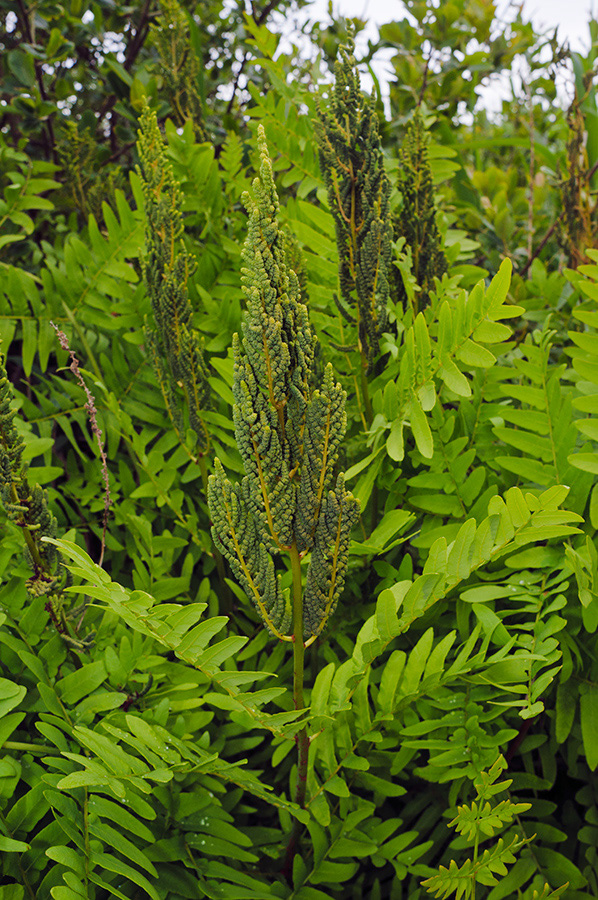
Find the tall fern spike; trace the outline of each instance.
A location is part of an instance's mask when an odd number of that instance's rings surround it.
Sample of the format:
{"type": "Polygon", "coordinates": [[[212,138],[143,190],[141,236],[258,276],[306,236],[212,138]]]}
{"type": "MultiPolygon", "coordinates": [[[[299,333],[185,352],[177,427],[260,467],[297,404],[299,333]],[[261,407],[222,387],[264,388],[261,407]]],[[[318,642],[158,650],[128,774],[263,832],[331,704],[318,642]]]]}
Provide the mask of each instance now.
{"type": "Polygon", "coordinates": [[[24,443],[19,436],[14,423],[15,413],[11,406],[13,391],[7,376],[4,359],[0,353],[0,498],[8,516],[22,531],[25,543],[25,557],[34,575],[26,582],[29,593],[36,596],[45,595],[56,591],[63,580],[59,555],[54,545],[41,541],[43,537],[55,538],[57,533],[56,520],[49,508],[46,493],[39,485],[30,486],[27,474],[27,468],[22,459],[24,443]]]}
{"type": "MultiPolygon", "coordinates": [[[[405,142],[399,154],[399,164],[398,186],[403,198],[403,207],[394,222],[395,238],[405,238],[405,247],[411,249],[412,269],[415,280],[420,289],[415,299],[414,316],[428,304],[430,291],[433,287],[435,277],[440,279],[448,267],[441,245],[441,240],[437,225],[433,181],[428,152],[428,139],[421,113],[417,111],[409,126],[405,142]]],[[[397,270],[397,284],[398,300],[405,310],[409,301],[401,276],[397,270]]]]}
{"type": "Polygon", "coordinates": [[[192,307],[189,299],[188,282],[195,268],[195,260],[182,246],[183,224],[181,211],[182,195],[166,157],[166,151],[155,113],[146,108],[141,116],[138,145],[146,213],[146,255],[143,268],[144,278],[151,301],[155,328],[145,328],[146,340],[168,411],[176,428],[181,431],[184,425],[177,401],[178,388],[182,388],[186,397],[189,425],[196,434],[198,452],[206,453],[209,443],[208,432],[201,413],[209,403],[208,371],[199,338],[192,325],[192,307]]]}
{"type": "MultiPolygon", "coordinates": [[[[456,817],[449,823],[472,848],[472,855],[460,867],[455,860],[451,860],[449,867],[440,866],[439,872],[423,881],[422,885],[437,898],[447,900],[454,894],[457,900],[475,900],[477,883],[489,887],[499,884],[499,876],[507,875],[507,867],[516,862],[515,853],[530,842],[531,838],[521,838],[517,835],[498,837],[492,845],[488,845],[495,834],[504,830],[522,813],[532,806],[528,803],[516,803],[508,799],[497,801],[492,798],[508,789],[512,780],[497,781],[508,764],[501,755],[489,770],[481,773],[474,783],[477,799],[458,808],[456,817]],[[481,842],[486,846],[483,852],[479,852],[481,842]]],[[[553,891],[545,884],[541,897],[556,899],[560,897],[566,886],[553,891]]]]}
{"type": "Polygon", "coordinates": [[[328,365],[320,389],[313,390],[316,343],[296,275],[287,262],[288,239],[278,225],[278,202],[264,132],[260,125],[258,139],[261,160],[260,175],[253,183],[254,198],[243,196],[249,215],[248,233],[243,252],[243,287],[247,303],[242,337],[234,336],[234,418],[236,439],[246,473],[241,484],[231,484],[218,461],[209,482],[209,501],[215,544],[229,561],[231,568],[272,633],[282,640],[292,640],[291,628],[296,607],[293,599],[281,586],[275,563],[286,553],[293,564],[311,552],[302,598],[303,638],[309,643],[322,631],[342,591],[347,565],[350,531],[358,515],[358,502],[346,491],[340,474],[331,489],[338,452],[346,428],[345,395],[328,365]]]}
{"type": "Polygon", "coordinates": [[[391,259],[392,228],[389,209],[390,184],[385,173],[377,120],[372,103],[361,90],[354,54],[354,36],[350,31],[348,44],[341,48],[335,67],[335,85],[330,107],[326,110],[319,104],[314,128],[319,150],[320,167],[327,189],[330,208],[335,221],[339,260],[340,308],[345,317],[356,319],[358,327],[358,347],[369,370],[379,350],[380,337],[386,327],[391,259]]]}
{"type": "Polygon", "coordinates": [[[566,147],[567,155],[567,171],[561,178],[560,184],[562,203],[562,211],[557,232],[560,244],[568,255],[568,265],[573,269],[588,261],[586,250],[596,246],[596,230],[595,218],[596,200],[590,184],[590,170],[585,142],[585,128],[584,117],[575,103],[568,114],[569,135],[566,147]]]}
{"type": "Polygon", "coordinates": [[[177,125],[183,127],[188,120],[192,121],[195,138],[200,143],[207,140],[201,98],[198,88],[201,76],[200,63],[189,38],[189,22],[186,12],[176,0],[160,0],[161,15],[158,20],[159,24],[151,26],[155,43],[159,56],[159,67],[168,95],[172,109],[172,113],[177,125]]]}

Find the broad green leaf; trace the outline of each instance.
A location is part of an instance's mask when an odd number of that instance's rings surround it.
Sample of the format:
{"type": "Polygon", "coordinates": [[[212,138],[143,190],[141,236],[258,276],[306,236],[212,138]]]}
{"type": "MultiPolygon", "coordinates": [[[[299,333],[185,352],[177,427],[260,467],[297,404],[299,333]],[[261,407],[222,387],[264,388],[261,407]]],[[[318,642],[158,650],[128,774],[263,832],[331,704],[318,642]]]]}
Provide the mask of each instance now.
{"type": "Polygon", "coordinates": [[[14,853],[12,852],[23,853],[30,849],[30,845],[24,842],[0,835],[0,852],[14,853]]]}
{"type": "Polygon", "coordinates": [[[411,427],[416,443],[418,449],[425,458],[431,459],[433,455],[433,440],[427,418],[420,405],[417,399],[413,397],[408,407],[410,418],[411,427]]]}
{"type": "Polygon", "coordinates": [[[580,704],[581,728],[584,751],[589,768],[593,772],[598,766],[598,686],[591,684],[586,684],[580,693],[580,704]]]}

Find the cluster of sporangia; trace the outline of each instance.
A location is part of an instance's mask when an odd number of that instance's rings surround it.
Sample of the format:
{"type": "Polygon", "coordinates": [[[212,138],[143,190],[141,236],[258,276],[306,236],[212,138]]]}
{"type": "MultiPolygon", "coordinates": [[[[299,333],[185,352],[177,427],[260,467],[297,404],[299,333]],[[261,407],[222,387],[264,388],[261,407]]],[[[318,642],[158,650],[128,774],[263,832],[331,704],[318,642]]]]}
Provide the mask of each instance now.
{"type": "Polygon", "coordinates": [[[208,434],[202,415],[209,398],[208,372],[198,336],[191,323],[192,309],[188,293],[188,281],[195,268],[195,259],[180,245],[183,236],[182,193],[166,157],[166,151],[155,113],[146,108],[141,117],[138,143],[146,216],[146,242],[147,254],[144,261],[144,277],[152,306],[155,329],[145,328],[145,337],[170,416],[180,432],[185,428],[177,397],[177,387],[184,390],[190,426],[197,438],[197,450],[205,452],[208,445],[208,434]]]}
{"type": "Polygon", "coordinates": [[[49,509],[45,492],[39,485],[30,486],[27,477],[27,468],[22,459],[24,444],[14,424],[15,412],[10,405],[13,398],[12,388],[8,380],[3,359],[0,354],[0,498],[9,518],[22,529],[25,540],[25,557],[34,574],[27,584],[29,592],[34,595],[51,593],[62,579],[62,574],[59,570],[59,557],[55,546],[41,541],[41,537],[56,537],[56,520],[49,509]]]}
{"type": "Polygon", "coordinates": [[[339,279],[341,299],[337,304],[342,315],[350,323],[355,323],[354,307],[357,299],[358,348],[370,368],[379,351],[379,339],[386,327],[391,265],[392,226],[390,216],[390,183],[385,172],[376,114],[371,103],[362,92],[355,59],[353,36],[350,32],[347,46],[341,48],[335,67],[335,85],[329,109],[325,110],[318,104],[319,119],[313,122],[319,149],[320,166],[327,189],[330,209],[335,221],[339,261],[339,279]]]}
{"type": "Polygon", "coordinates": [[[392,241],[404,236],[406,246],[411,249],[413,275],[419,287],[416,312],[428,304],[435,277],[440,279],[447,269],[436,221],[433,181],[423,120],[418,110],[409,126],[405,142],[399,153],[399,174],[397,184],[403,202],[398,214],[392,216],[390,206],[390,182],[386,176],[376,114],[371,101],[362,92],[354,54],[354,37],[350,31],[347,45],[341,48],[335,67],[335,85],[328,110],[318,105],[319,118],[313,123],[319,148],[320,167],[327,189],[330,209],[335,221],[339,261],[339,279],[341,299],[336,302],[346,321],[358,325],[357,348],[351,346],[340,348],[347,350],[359,349],[369,371],[379,351],[380,338],[387,326],[387,308],[391,292],[403,309],[409,303],[399,271],[392,266],[392,241]]]}
{"type": "MultiPolygon", "coordinates": [[[[441,245],[441,239],[437,225],[432,172],[430,167],[427,135],[422,117],[418,110],[410,124],[403,146],[399,152],[399,168],[398,187],[404,200],[400,213],[393,221],[395,238],[405,238],[405,244],[411,251],[413,276],[420,289],[415,298],[415,314],[429,304],[429,295],[434,286],[434,278],[441,279],[448,267],[441,245]]],[[[397,300],[405,308],[409,301],[402,279],[397,271],[397,300]]]]}
{"type": "Polygon", "coordinates": [[[310,556],[303,595],[304,640],[308,644],[321,632],[343,588],[351,529],[358,515],[358,502],[346,491],[342,474],[331,486],[338,450],[346,428],[345,394],[334,378],[331,365],[327,366],[320,389],[313,390],[315,338],[311,330],[307,308],[301,299],[297,274],[287,265],[285,239],[277,221],[278,203],[264,132],[260,125],[257,135],[261,159],[260,176],[253,183],[254,198],[243,196],[249,215],[249,227],[243,253],[243,285],[248,305],[241,339],[234,337],[234,422],[237,442],[246,473],[241,483],[231,484],[218,460],[209,482],[208,497],[215,544],[230,563],[233,573],[254,603],[270,631],[281,639],[291,640],[292,600],[288,590],[283,588],[273,560],[284,552],[310,556]]]}

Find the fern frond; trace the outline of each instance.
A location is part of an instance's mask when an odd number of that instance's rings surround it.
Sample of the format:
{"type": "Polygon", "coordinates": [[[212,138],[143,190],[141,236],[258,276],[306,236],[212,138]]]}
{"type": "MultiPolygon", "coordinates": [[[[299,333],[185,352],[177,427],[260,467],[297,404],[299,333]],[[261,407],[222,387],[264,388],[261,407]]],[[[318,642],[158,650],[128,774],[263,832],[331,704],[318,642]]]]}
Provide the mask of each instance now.
{"type": "Polygon", "coordinates": [[[345,490],[343,476],[339,474],[334,492],[330,490],[322,502],[318,517],[313,548],[305,586],[304,603],[304,635],[306,640],[313,639],[321,633],[333,612],[344,585],[348,559],[348,550],[351,530],[359,515],[359,503],[345,490]]]}
{"type": "Polygon", "coordinates": [[[289,553],[292,568],[295,606],[301,598],[300,614],[292,622],[296,636],[302,622],[305,641],[320,633],[333,610],[342,589],[347,562],[350,531],[356,517],[357,505],[338,477],[335,491],[328,491],[346,426],[345,395],[328,366],[320,389],[313,390],[316,368],[316,340],[312,333],[307,308],[301,298],[298,278],[288,263],[289,240],[278,224],[278,199],[262,126],[258,130],[261,163],[260,176],[254,183],[254,197],[244,196],[250,216],[247,240],[243,252],[243,287],[248,301],[242,340],[234,335],[234,419],[236,440],[246,474],[241,486],[231,486],[220,467],[210,481],[209,495],[215,542],[231,562],[231,566],[269,629],[281,639],[289,640],[291,604],[278,587],[272,554],[289,553]],[[312,550],[304,599],[301,588],[301,556],[312,550]]]}
{"type": "Polygon", "coordinates": [[[442,385],[455,396],[467,398],[471,396],[471,384],[465,373],[470,367],[491,367],[496,361],[494,354],[484,344],[500,343],[510,336],[510,329],[497,320],[516,315],[522,310],[518,307],[508,306],[505,301],[510,281],[511,263],[506,259],[489,287],[485,290],[482,281],[467,295],[463,290],[453,303],[445,300],[440,307],[436,325],[432,331],[421,312],[404,334],[397,381],[398,411],[393,421],[389,423],[390,431],[386,444],[388,454],[393,460],[400,461],[404,458],[404,427],[409,424],[419,451],[428,460],[433,454],[433,442],[426,414],[434,408],[442,385]]]}
{"type": "Polygon", "coordinates": [[[159,56],[159,66],[169,97],[174,117],[178,126],[182,126],[188,121],[192,122],[196,141],[201,143],[207,140],[201,97],[198,88],[202,75],[198,58],[191,41],[189,32],[193,22],[176,0],[160,0],[161,13],[158,25],[151,26],[159,56]]]}
{"type": "Polygon", "coordinates": [[[55,538],[57,530],[57,522],[48,505],[46,492],[38,485],[30,486],[26,467],[22,461],[24,442],[19,436],[14,423],[15,411],[10,407],[13,396],[12,388],[8,379],[3,358],[0,353],[0,498],[8,516],[22,531],[25,542],[25,557],[34,574],[28,582],[28,591],[37,597],[55,591],[61,580],[59,565],[60,559],[55,547],[41,540],[45,537],[55,538]]]}
{"type": "Polygon", "coordinates": [[[335,68],[335,86],[329,110],[324,110],[320,104],[314,126],[319,149],[320,165],[328,193],[329,204],[335,221],[339,260],[339,277],[342,302],[350,309],[357,307],[359,347],[370,368],[379,350],[379,340],[386,326],[391,258],[390,184],[385,173],[376,117],[372,105],[362,93],[354,55],[354,38],[351,32],[347,46],[342,47],[335,68]]]}
{"type": "Polygon", "coordinates": [[[460,867],[453,859],[448,868],[441,866],[438,874],[422,881],[422,885],[426,890],[442,900],[447,900],[453,893],[456,899],[471,897],[471,885],[476,882],[488,886],[498,884],[497,875],[502,876],[507,875],[507,866],[516,862],[515,853],[528,842],[515,835],[508,844],[500,837],[494,847],[486,850],[476,862],[468,858],[460,867]]]}
{"type": "MultiPolygon", "coordinates": [[[[208,371],[203,356],[202,346],[192,324],[192,309],[188,293],[188,282],[195,268],[195,260],[180,246],[183,233],[183,224],[181,212],[182,195],[166,157],[164,142],[160,133],[155,113],[147,109],[142,114],[138,143],[147,221],[146,230],[147,254],[143,265],[144,278],[152,305],[156,334],[151,340],[154,346],[166,359],[173,383],[164,395],[167,404],[170,408],[176,383],[184,389],[189,413],[189,424],[195,433],[199,450],[205,454],[209,443],[208,432],[201,412],[208,405],[209,393],[208,371]]],[[[157,375],[163,385],[163,369],[157,375]]]]}
{"type": "Polygon", "coordinates": [[[326,494],[338,456],[338,450],[346,428],[345,400],[346,396],[339,383],[334,383],[332,365],[327,365],[321,390],[315,390],[308,407],[303,435],[303,453],[304,463],[301,470],[301,482],[298,490],[295,523],[298,547],[301,552],[310,550],[313,545],[315,527],[320,515],[320,508],[326,494]]]}
{"type": "Polygon", "coordinates": [[[247,595],[251,598],[268,628],[279,639],[284,640],[291,623],[291,610],[289,596],[281,591],[279,580],[275,574],[274,563],[264,543],[260,528],[251,509],[249,493],[249,477],[244,478],[242,485],[232,485],[225,475],[220,462],[216,459],[214,475],[209,478],[208,500],[213,521],[212,534],[216,546],[229,562],[233,571],[247,595]]]}
{"type": "MultiPolygon", "coordinates": [[[[418,110],[409,126],[404,144],[399,153],[399,169],[398,186],[403,198],[403,205],[400,214],[394,220],[395,238],[403,238],[411,253],[411,271],[420,290],[413,295],[414,315],[429,303],[429,294],[434,284],[434,278],[441,279],[448,267],[441,245],[436,219],[432,172],[428,155],[427,136],[421,114],[418,110]]],[[[402,278],[397,277],[398,301],[405,309],[409,299],[402,278]]]]}

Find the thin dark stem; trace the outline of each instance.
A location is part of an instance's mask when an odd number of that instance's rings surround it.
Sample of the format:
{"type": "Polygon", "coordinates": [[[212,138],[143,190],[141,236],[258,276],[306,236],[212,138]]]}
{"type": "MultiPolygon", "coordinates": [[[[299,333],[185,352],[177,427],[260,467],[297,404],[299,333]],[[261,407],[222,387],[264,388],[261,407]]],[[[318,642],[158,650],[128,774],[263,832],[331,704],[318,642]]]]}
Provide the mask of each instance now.
{"type": "Polygon", "coordinates": [[[432,54],[432,50],[430,47],[430,52],[426,59],[425,64],[422,81],[422,85],[419,94],[417,104],[417,108],[421,107],[423,100],[428,81],[428,77],[430,62],[432,54]]]}
{"type": "Polygon", "coordinates": [[[561,213],[553,223],[544,236],[542,240],[528,259],[522,269],[518,273],[522,278],[526,275],[533,262],[537,258],[548,241],[554,232],[559,222],[561,221],[563,214],[561,213]]]}
{"type": "Polygon", "coordinates": [[[142,47],[148,32],[148,21],[150,4],[150,0],[145,0],[144,4],[142,8],[138,25],[134,35],[127,48],[125,55],[125,59],[123,66],[125,70],[129,71],[142,47]]]}
{"type": "MultiPolygon", "coordinates": [[[[138,26],[126,49],[123,66],[126,71],[130,71],[143,45],[148,32],[149,26],[148,22],[149,16],[150,0],[145,0],[144,5],[141,11],[138,26]]],[[[105,116],[112,110],[118,99],[114,94],[106,98],[98,112],[97,123],[98,129],[105,116]]]]}
{"type": "MultiPolygon", "coordinates": [[[[32,30],[28,11],[23,0],[18,0],[18,4],[20,12],[22,32],[25,39],[28,44],[35,44],[35,36],[32,30]]],[[[48,155],[51,156],[54,162],[58,163],[53,125],[51,118],[48,118],[45,124],[49,145],[49,150],[48,155]]],[[[34,58],[34,68],[36,79],[40,92],[40,96],[43,101],[47,101],[48,99],[43,80],[43,71],[41,62],[34,58]]]]}
{"type": "MultiPolygon", "coordinates": [[[[294,668],[293,697],[295,709],[299,710],[304,709],[304,695],[303,691],[304,677],[304,656],[305,650],[303,630],[303,601],[300,558],[296,543],[293,541],[290,552],[293,581],[293,628],[294,668]]],[[[309,740],[306,727],[303,727],[296,737],[298,753],[298,763],[297,782],[294,801],[304,809],[306,794],[309,744],[309,740]]],[[[290,880],[294,858],[301,829],[301,823],[295,819],[288,843],[283,868],[283,872],[286,878],[290,880]]]]}
{"type": "MultiPolygon", "coordinates": [[[[258,26],[263,24],[272,11],[275,9],[278,4],[279,0],[270,0],[259,14],[252,2],[252,17],[254,21],[258,26]]],[[[234,82],[231,97],[227,105],[226,112],[227,115],[231,113],[234,103],[240,79],[244,71],[247,62],[249,58],[249,52],[245,51],[242,61],[234,82]]]]}
{"type": "MultiPolygon", "coordinates": [[[[531,256],[528,259],[522,269],[517,272],[521,277],[525,276],[534,261],[539,255],[554,232],[558,224],[563,218],[564,212],[561,212],[557,218],[550,227],[544,236],[542,240],[531,256]]],[[[598,170],[598,160],[587,173],[586,178],[587,182],[589,183],[594,175],[598,170]]]]}
{"type": "Polygon", "coordinates": [[[103,566],[108,519],[111,503],[108,468],[108,463],[101,432],[97,420],[97,411],[94,398],[86,384],[79,370],[79,362],[69,344],[66,336],[52,321],[50,323],[55,330],[62,348],[68,352],[71,361],[69,367],[85,394],[87,401],[85,405],[91,428],[97,442],[101,464],[101,469],[104,486],[104,498],[103,525],[100,557],[98,563],[99,567],[103,566]]]}

